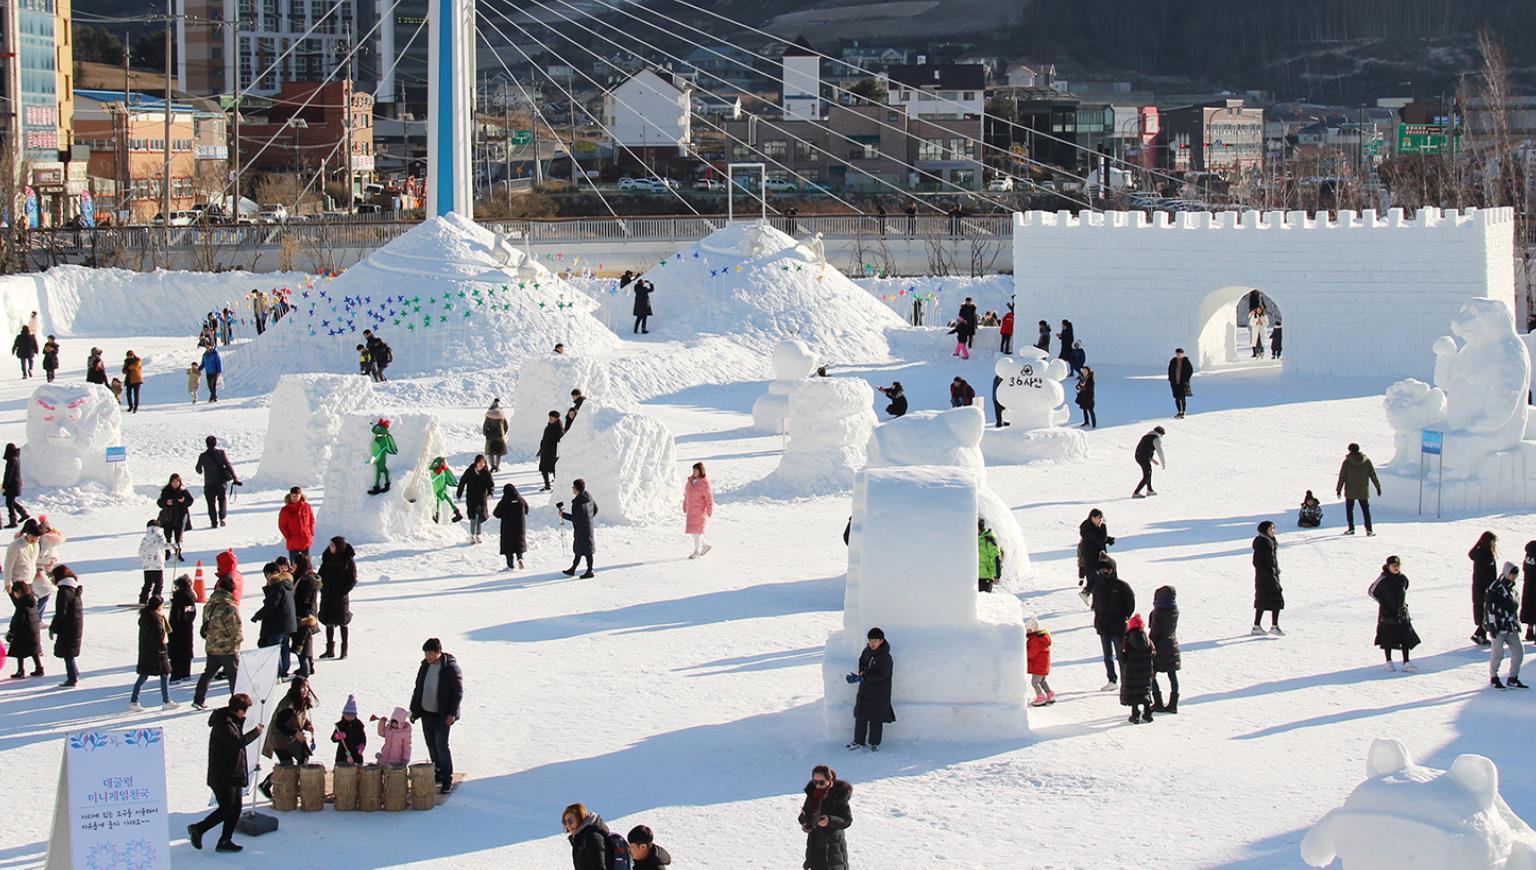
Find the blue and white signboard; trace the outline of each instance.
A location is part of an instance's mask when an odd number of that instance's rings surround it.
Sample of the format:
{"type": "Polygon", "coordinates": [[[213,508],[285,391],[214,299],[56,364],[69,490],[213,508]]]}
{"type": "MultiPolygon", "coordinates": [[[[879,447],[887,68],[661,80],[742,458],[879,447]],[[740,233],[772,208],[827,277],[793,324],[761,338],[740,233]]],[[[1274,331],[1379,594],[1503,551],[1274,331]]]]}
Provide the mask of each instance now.
{"type": "Polygon", "coordinates": [[[1421,453],[1428,455],[1440,455],[1442,452],[1444,435],[1443,432],[1432,430],[1421,430],[1421,453]]]}
{"type": "Polygon", "coordinates": [[[131,868],[135,870],[170,870],[164,736],[161,728],[73,732],[66,737],[46,866],[50,870],[69,868],[131,868]]]}

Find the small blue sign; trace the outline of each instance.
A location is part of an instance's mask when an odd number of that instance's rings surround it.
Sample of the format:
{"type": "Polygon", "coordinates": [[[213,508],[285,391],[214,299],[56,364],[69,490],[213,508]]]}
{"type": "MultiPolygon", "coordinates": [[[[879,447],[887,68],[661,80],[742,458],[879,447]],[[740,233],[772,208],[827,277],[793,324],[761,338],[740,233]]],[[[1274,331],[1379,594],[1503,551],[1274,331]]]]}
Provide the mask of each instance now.
{"type": "Polygon", "coordinates": [[[127,457],[126,446],[116,446],[114,447],[107,447],[105,451],[105,462],[112,463],[125,462],[127,457]]]}
{"type": "Polygon", "coordinates": [[[1421,453],[1427,455],[1440,455],[1442,452],[1443,440],[1443,432],[1432,430],[1421,430],[1421,453]]]}

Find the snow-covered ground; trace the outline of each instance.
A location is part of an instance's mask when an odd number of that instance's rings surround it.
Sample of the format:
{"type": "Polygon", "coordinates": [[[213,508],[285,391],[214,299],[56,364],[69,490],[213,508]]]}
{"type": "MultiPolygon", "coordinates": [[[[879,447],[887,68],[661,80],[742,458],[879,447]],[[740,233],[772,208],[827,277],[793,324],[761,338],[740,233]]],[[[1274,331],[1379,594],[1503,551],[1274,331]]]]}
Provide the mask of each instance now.
{"type": "MultiPolygon", "coordinates": [[[[268,414],[261,396],[188,406],[180,371],[195,356],[187,339],[98,335],[65,339],[65,378],[79,378],[89,344],[102,345],[110,365],[130,347],[151,359],[142,413],[124,420],[137,501],[95,510],[63,499],[23,499],[71,535],[62,557],[83,577],[87,607],[81,687],[57,690],[63,663],[46,658],[47,678],[0,682],[0,870],[42,864],[64,732],[84,727],[165,726],[174,861],[285,867],[424,865],[557,869],[570,859],[559,821],[563,806],[581,800],[619,831],[648,823],[681,867],[796,868],[805,842],[795,820],[811,765],[827,761],[855,785],[850,850],[856,867],[1297,867],[1303,833],[1360,782],[1371,738],[1399,736],[1421,763],[1442,768],[1464,751],[1488,755],[1503,769],[1502,794],[1517,814],[1536,819],[1527,734],[1536,696],[1488,689],[1486,655],[1470,646],[1469,547],[1485,527],[1502,535],[1502,558],[1515,558],[1530,534],[1530,514],[1434,520],[1377,511],[1377,538],[1345,537],[1331,487],[1347,441],[1385,462],[1392,437],[1379,409],[1385,382],[1299,381],[1269,365],[1198,377],[1189,419],[1175,420],[1160,371],[1100,370],[1099,429],[1088,433],[1089,457],[1075,464],[990,468],[990,484],[1012,507],[1027,539],[1036,576],[1014,594],[1053,631],[1055,706],[1031,711],[1031,738],[978,744],[908,743],[898,713],[880,754],[851,754],[822,734],[820,658],[828,633],[840,626],[848,494],[784,502],[739,494],[778,466],[782,439],[754,432],[749,411],[765,380],[694,386],[650,397],[641,407],[676,434],[678,506],[688,465],[706,462],[718,498],[708,558],[691,562],[680,511],[671,523],[599,528],[596,579],[567,580],[561,535],[548,526],[532,532],[527,572],[503,573],[492,527],[483,546],[362,545],[349,660],[321,663],[315,680],[321,733],[354,693],[365,717],[407,702],[423,638],[440,635],[466,673],[464,715],[452,734],[456,767],[469,777],[448,803],[428,814],[283,814],[279,833],[243,841],[242,857],[194,853],[179,832],[207,811],[205,714],[126,713],[137,635],[131,603],[140,583],[136,549],[154,492],[172,471],[188,475],[205,434],[218,434],[245,479],[225,530],[208,531],[199,499],[186,555],[211,566],[215,552],[233,545],[251,578],[282,550],[274,519],[287,482],[256,475],[268,414]],[[1158,585],[1179,587],[1183,664],[1180,714],[1133,727],[1104,683],[1098,641],[1075,591],[1076,526],[1093,506],[1105,509],[1120,567],[1145,612],[1158,585]],[[1376,608],[1365,589],[1391,553],[1401,555],[1418,633],[1418,674],[1386,673],[1372,641],[1376,608]],[[1279,523],[1287,637],[1249,637],[1252,591],[1249,542],[1263,519],[1279,523]],[[1134,441],[1156,422],[1169,427],[1156,498],[1132,501],[1134,441]],[[1324,528],[1297,530],[1294,510],[1308,487],[1326,499],[1324,528]]],[[[914,410],[947,407],[946,382],[961,373],[984,393],[992,368],[985,353],[964,363],[937,353],[911,361],[837,369],[880,385],[902,380],[914,410]]],[[[456,470],[477,452],[483,406],[451,403],[436,412],[456,470]]],[[[395,382],[380,391],[402,404],[486,390],[463,375],[395,382]]],[[[0,383],[0,442],[22,439],[27,384],[6,372],[0,383]]],[[[537,488],[533,463],[513,463],[496,480],[537,488]]],[[[671,339],[659,298],[653,338],[671,339]]],[[[312,487],[323,540],[326,492],[312,487]]],[[[625,348],[639,367],[653,343],[625,348]]]]}

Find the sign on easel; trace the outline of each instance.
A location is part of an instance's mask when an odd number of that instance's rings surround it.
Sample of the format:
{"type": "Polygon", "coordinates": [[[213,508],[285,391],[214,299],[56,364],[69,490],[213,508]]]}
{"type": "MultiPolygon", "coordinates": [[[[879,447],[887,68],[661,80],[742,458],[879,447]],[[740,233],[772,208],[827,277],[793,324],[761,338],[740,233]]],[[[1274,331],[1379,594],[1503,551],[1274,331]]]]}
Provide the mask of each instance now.
{"type": "Polygon", "coordinates": [[[1441,511],[1443,484],[1443,453],[1444,433],[1436,430],[1421,430],[1421,461],[1419,485],[1419,515],[1423,515],[1423,489],[1425,473],[1426,457],[1431,455],[1438,456],[1439,474],[1436,493],[1437,497],[1436,518],[1440,517],[1441,511]]]}
{"type": "Polygon", "coordinates": [[[149,728],[114,731],[82,731],[66,735],[46,864],[47,870],[71,870],[83,867],[114,867],[135,870],[168,870],[170,863],[163,728],[149,728]]]}

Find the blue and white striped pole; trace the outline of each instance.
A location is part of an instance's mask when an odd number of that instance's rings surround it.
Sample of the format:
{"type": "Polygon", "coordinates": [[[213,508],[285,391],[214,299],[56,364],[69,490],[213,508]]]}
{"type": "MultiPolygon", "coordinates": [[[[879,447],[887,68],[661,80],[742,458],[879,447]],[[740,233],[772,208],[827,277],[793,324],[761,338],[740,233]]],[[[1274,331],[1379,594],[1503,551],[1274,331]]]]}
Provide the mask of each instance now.
{"type": "Polygon", "coordinates": [[[467,217],[473,217],[473,184],[471,158],[471,129],[473,114],[475,55],[474,29],[475,13],[472,0],[429,0],[429,46],[427,142],[427,215],[442,216],[455,212],[467,217]]]}

